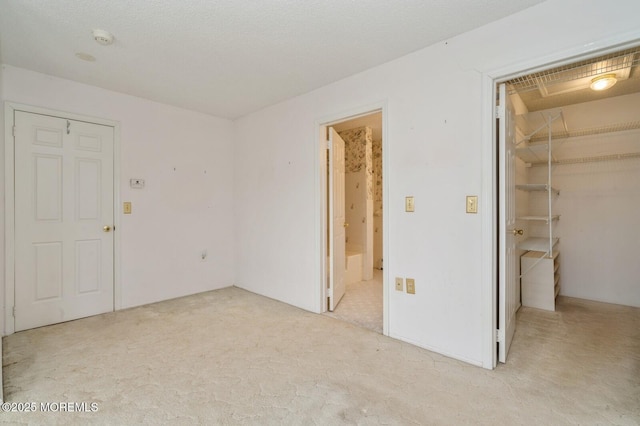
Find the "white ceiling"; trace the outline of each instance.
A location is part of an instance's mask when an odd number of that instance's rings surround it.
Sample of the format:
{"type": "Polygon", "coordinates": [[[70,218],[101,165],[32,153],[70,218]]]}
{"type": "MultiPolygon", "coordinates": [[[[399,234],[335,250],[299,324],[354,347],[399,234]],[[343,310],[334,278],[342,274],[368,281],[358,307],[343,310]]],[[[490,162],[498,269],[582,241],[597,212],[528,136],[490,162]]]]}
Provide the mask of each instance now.
{"type": "Polygon", "coordinates": [[[277,102],[309,91],[537,4],[543,0],[220,0],[101,0],[0,0],[0,62],[222,117],[235,118],[277,102]],[[95,28],[107,30],[115,36],[115,44],[106,47],[96,44],[90,33],[95,28]],[[96,57],[96,62],[82,61],[75,56],[79,51],[96,57]]]}

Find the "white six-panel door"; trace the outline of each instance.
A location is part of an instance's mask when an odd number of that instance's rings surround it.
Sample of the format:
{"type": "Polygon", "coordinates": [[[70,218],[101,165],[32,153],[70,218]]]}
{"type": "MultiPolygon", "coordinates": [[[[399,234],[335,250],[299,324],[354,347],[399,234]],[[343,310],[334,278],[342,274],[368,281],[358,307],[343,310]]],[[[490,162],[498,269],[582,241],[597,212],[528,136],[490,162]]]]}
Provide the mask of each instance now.
{"type": "Polygon", "coordinates": [[[329,252],[330,260],[329,283],[329,310],[333,311],[345,293],[346,255],[345,207],[345,144],[343,140],[333,128],[329,128],[329,187],[330,191],[329,200],[329,252]]]}
{"type": "Polygon", "coordinates": [[[114,307],[113,242],[114,205],[113,166],[114,128],[108,126],[25,112],[15,111],[15,330],[18,331],[112,311],[114,307]]]}

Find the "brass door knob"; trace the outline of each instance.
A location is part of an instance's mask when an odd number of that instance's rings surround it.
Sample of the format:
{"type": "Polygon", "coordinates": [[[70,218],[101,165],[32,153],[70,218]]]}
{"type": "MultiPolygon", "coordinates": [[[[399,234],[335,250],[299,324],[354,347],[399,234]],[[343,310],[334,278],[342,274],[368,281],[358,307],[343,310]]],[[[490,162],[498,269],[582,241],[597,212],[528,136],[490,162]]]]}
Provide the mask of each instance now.
{"type": "Polygon", "coordinates": [[[111,229],[111,227],[107,225],[106,224],[103,228],[104,233],[105,232],[109,232],[111,229]]]}
{"type": "Polygon", "coordinates": [[[347,228],[349,225],[349,223],[345,223],[347,222],[343,223],[344,228],[347,228]]]}
{"type": "Polygon", "coordinates": [[[523,229],[513,229],[512,232],[514,236],[519,235],[523,235],[523,229]]]}

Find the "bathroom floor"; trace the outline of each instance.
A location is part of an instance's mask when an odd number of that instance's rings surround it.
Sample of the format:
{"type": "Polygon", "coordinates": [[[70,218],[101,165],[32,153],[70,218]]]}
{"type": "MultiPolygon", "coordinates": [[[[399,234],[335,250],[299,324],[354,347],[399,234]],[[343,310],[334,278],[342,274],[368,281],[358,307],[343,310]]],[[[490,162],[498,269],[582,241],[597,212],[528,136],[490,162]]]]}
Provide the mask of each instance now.
{"type": "Polygon", "coordinates": [[[347,284],[345,294],[333,313],[327,311],[327,315],[338,319],[343,320],[367,329],[381,333],[383,328],[383,290],[382,285],[383,277],[382,270],[374,269],[373,279],[368,281],[361,281],[351,284],[347,284]]]}

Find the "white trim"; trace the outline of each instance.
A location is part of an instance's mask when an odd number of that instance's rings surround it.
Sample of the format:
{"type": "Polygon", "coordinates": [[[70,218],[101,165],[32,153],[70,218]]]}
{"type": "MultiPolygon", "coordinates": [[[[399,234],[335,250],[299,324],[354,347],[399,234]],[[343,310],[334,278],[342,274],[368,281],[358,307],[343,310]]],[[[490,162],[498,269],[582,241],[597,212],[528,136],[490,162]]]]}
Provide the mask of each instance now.
{"type": "Polygon", "coordinates": [[[315,175],[314,196],[316,217],[314,223],[318,227],[315,234],[315,242],[314,246],[319,248],[320,252],[316,256],[316,276],[319,280],[316,284],[316,288],[319,289],[316,312],[321,313],[326,312],[327,307],[326,302],[327,291],[326,280],[327,275],[326,266],[327,248],[326,241],[327,229],[326,225],[327,221],[327,208],[326,199],[327,195],[326,191],[327,183],[326,175],[327,171],[327,163],[321,159],[326,159],[327,146],[326,137],[326,126],[316,121],[314,128],[316,131],[316,136],[314,140],[316,151],[314,162],[315,175]]]}
{"type": "Polygon", "coordinates": [[[390,306],[389,302],[391,286],[390,271],[390,265],[394,264],[391,260],[390,255],[391,251],[389,247],[390,239],[390,213],[390,193],[391,183],[390,163],[391,153],[389,141],[388,122],[389,111],[387,102],[385,100],[380,107],[382,114],[382,155],[383,197],[383,207],[382,211],[383,219],[383,318],[383,335],[390,336],[390,306]]]}
{"type": "Polygon", "coordinates": [[[114,174],[113,178],[114,200],[114,225],[117,229],[114,233],[114,310],[121,309],[121,284],[120,239],[120,218],[118,206],[120,205],[120,122],[94,117],[11,102],[7,101],[5,105],[5,231],[5,319],[4,336],[15,332],[15,324],[13,313],[15,298],[15,235],[14,222],[15,218],[14,181],[15,176],[14,163],[14,140],[13,131],[15,111],[20,111],[63,118],[114,127],[114,174]]]}
{"type": "Polygon", "coordinates": [[[121,136],[120,122],[114,122],[114,148],[113,153],[114,157],[113,168],[114,192],[114,248],[114,311],[122,309],[122,305],[121,254],[121,214],[120,205],[122,207],[120,186],[121,164],[121,148],[120,144],[121,136]]]}
{"type": "Polygon", "coordinates": [[[485,71],[482,76],[482,160],[483,182],[482,189],[486,202],[482,204],[482,246],[483,250],[482,263],[482,310],[483,326],[482,363],[484,368],[493,369],[497,365],[496,344],[497,290],[497,268],[498,256],[496,243],[497,235],[496,178],[497,166],[495,162],[496,147],[495,136],[495,85],[516,77],[610,53],[638,45],[640,41],[640,30],[633,30],[613,37],[584,44],[548,55],[485,71]],[[486,253],[491,253],[490,260],[486,253]]]}
{"type": "Polygon", "coordinates": [[[389,144],[387,119],[388,113],[388,101],[382,101],[346,111],[325,116],[316,120],[314,128],[316,132],[315,141],[316,150],[315,167],[316,177],[315,181],[316,219],[316,246],[319,251],[316,257],[316,277],[320,278],[316,286],[319,290],[317,312],[321,313],[326,312],[326,288],[327,276],[326,263],[327,207],[326,190],[327,182],[326,175],[327,171],[325,158],[326,154],[326,143],[325,139],[326,127],[330,125],[378,112],[382,112],[382,130],[383,190],[383,257],[385,266],[383,270],[383,335],[389,335],[389,252],[389,216],[386,212],[389,198],[389,144]]]}
{"type": "Polygon", "coordinates": [[[495,333],[497,326],[497,308],[496,304],[497,296],[497,233],[496,229],[497,219],[496,196],[497,174],[495,132],[495,113],[493,108],[489,108],[490,102],[486,99],[495,99],[495,81],[486,75],[482,75],[482,95],[483,99],[482,118],[482,127],[483,141],[481,149],[482,167],[481,200],[485,200],[479,206],[481,217],[481,283],[482,317],[482,367],[492,370],[497,364],[495,333]]]}
{"type": "Polygon", "coordinates": [[[12,105],[6,102],[4,110],[5,114],[5,186],[4,190],[5,204],[5,221],[4,225],[5,233],[5,302],[5,317],[3,334],[6,335],[13,333],[15,328],[13,313],[15,284],[14,281],[14,257],[15,253],[14,238],[14,218],[15,214],[14,195],[14,138],[13,134],[14,118],[14,109],[12,105]]]}

